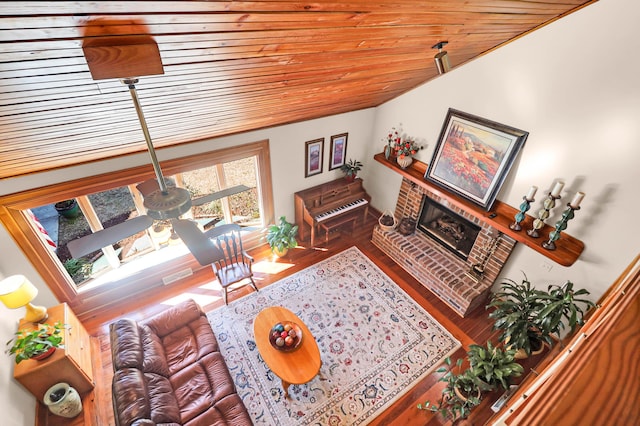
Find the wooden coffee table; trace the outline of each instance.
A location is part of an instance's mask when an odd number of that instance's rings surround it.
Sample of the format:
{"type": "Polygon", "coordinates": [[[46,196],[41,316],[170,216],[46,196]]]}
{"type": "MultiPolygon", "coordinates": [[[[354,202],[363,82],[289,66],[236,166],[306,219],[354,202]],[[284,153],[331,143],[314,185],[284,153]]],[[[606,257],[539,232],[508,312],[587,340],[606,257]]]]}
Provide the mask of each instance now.
{"type": "Polygon", "coordinates": [[[288,388],[290,384],[303,384],[308,382],[318,374],[322,363],[318,346],[313,336],[307,327],[294,313],[283,307],[275,306],[264,309],[254,319],[254,332],[256,345],[261,356],[271,371],[281,379],[285,397],[288,397],[288,388]],[[287,321],[296,323],[302,331],[302,340],[298,348],[290,352],[281,351],[273,347],[268,339],[272,327],[277,323],[287,321]]]}

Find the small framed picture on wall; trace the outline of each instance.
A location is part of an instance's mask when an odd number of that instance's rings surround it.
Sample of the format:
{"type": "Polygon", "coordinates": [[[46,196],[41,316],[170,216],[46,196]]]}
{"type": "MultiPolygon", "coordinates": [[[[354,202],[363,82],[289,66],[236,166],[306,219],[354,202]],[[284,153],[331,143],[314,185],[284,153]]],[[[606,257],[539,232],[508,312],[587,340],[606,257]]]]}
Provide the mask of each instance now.
{"type": "Polygon", "coordinates": [[[309,177],[317,174],[322,173],[323,163],[324,142],[324,138],[320,138],[305,142],[305,177],[309,177]]]}
{"type": "Polygon", "coordinates": [[[345,164],[345,160],[346,154],[348,133],[343,133],[337,135],[331,136],[330,162],[329,167],[329,171],[340,167],[345,164]]]}

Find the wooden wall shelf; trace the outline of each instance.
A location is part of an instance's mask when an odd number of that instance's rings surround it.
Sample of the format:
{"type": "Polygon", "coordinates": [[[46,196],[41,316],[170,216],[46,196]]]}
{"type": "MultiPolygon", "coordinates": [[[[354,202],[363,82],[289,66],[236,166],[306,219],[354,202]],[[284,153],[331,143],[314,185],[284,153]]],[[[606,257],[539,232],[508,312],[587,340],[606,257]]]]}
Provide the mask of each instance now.
{"type": "Polygon", "coordinates": [[[528,214],[521,224],[523,229],[519,231],[514,231],[509,228],[519,210],[497,200],[490,211],[486,211],[464,199],[437,186],[433,185],[424,178],[427,168],[427,164],[415,159],[411,165],[405,169],[400,168],[396,162],[385,158],[384,154],[380,153],[374,156],[375,160],[398,173],[405,178],[419,185],[433,193],[447,200],[451,203],[488,223],[501,232],[563,266],[571,266],[578,258],[584,249],[584,243],[563,232],[559,240],[555,242],[556,250],[547,250],[541,246],[548,234],[555,229],[547,224],[540,230],[541,238],[532,238],[525,232],[532,227],[533,217],[528,214]]]}

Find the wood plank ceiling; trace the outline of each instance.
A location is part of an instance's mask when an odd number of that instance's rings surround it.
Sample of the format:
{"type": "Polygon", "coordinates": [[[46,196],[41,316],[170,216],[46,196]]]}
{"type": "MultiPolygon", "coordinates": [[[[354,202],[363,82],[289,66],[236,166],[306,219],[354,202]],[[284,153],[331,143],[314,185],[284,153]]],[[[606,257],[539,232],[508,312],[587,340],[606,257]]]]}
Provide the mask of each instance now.
{"type": "Polygon", "coordinates": [[[107,35],[149,35],[158,43],[165,74],[141,78],[137,88],[155,147],[164,147],[373,107],[437,77],[432,46],[443,40],[454,68],[588,4],[594,0],[385,0],[313,1],[259,0],[249,1],[7,1],[0,3],[0,179],[144,151],[146,146],[128,90],[117,80],[92,80],[83,52],[83,43],[107,35]]]}

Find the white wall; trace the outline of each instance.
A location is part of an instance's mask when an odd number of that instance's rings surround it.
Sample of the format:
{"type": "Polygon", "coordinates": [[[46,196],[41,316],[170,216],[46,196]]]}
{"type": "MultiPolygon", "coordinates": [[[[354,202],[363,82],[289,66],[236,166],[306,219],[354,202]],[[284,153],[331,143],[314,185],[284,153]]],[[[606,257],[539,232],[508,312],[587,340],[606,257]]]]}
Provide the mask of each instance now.
{"type": "MultiPolygon", "coordinates": [[[[30,393],[13,380],[13,368],[14,364],[13,357],[6,356],[0,363],[0,391],[3,397],[0,401],[0,410],[3,414],[1,423],[8,426],[31,425],[35,424],[35,400],[30,393]]],[[[14,335],[20,318],[24,316],[24,310],[10,310],[0,303],[0,342],[8,342],[14,335]]],[[[0,279],[6,277],[0,274],[0,279]]],[[[6,350],[3,346],[2,351],[6,350]]]]}
{"type": "MultiPolygon", "coordinates": [[[[519,159],[515,162],[509,178],[497,198],[517,208],[532,184],[540,187],[530,213],[536,214],[554,179],[563,179],[567,184],[560,204],[563,208],[577,190],[587,193],[581,208],[568,224],[567,232],[585,243],[586,248],[576,263],[567,268],[554,263],[550,272],[540,266],[547,258],[519,244],[502,274],[519,281],[523,270],[532,282],[539,286],[571,280],[579,287],[587,288],[597,300],[640,251],[640,232],[634,223],[640,204],[638,185],[640,178],[640,60],[640,39],[636,30],[640,15],[640,4],[635,0],[608,0],[598,2],[446,74],[378,108],[370,157],[383,148],[381,140],[390,128],[401,123],[408,134],[428,139],[429,147],[418,153],[418,158],[426,162],[430,161],[447,111],[450,107],[528,131],[529,137],[519,159]]],[[[383,166],[373,164],[368,167],[366,177],[375,206],[382,209],[394,207],[401,179],[383,166]]],[[[562,208],[556,208],[549,224],[554,225],[562,208]]]]}

